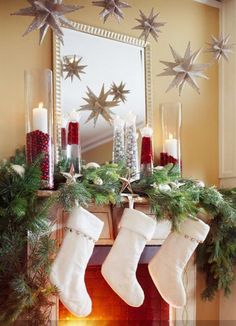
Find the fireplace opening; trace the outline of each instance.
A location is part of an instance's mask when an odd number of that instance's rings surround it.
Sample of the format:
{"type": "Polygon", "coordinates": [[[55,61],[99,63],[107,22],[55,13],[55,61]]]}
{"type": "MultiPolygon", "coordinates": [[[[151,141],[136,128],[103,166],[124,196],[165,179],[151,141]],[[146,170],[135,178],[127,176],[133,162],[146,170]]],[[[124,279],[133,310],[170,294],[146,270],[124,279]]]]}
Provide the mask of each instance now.
{"type": "Polygon", "coordinates": [[[87,267],[85,279],[88,292],[91,297],[93,304],[93,309],[91,314],[85,318],[77,318],[66,309],[60,301],[59,307],[59,326],[68,325],[68,326],[81,325],[117,325],[156,325],[165,326],[169,325],[169,305],[163,300],[152,281],[148,271],[148,264],[139,264],[137,271],[137,278],[145,294],[145,299],[143,305],[137,308],[131,307],[126,304],[109,286],[103,278],[101,274],[101,264],[97,265],[90,265],[87,267]]]}

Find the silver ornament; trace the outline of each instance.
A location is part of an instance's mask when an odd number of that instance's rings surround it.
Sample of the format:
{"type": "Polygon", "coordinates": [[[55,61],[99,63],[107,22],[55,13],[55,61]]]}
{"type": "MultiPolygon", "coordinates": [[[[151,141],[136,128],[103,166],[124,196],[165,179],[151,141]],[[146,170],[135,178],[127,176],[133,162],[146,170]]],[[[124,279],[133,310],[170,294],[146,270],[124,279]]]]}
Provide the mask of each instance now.
{"type": "Polygon", "coordinates": [[[235,44],[229,44],[230,35],[229,35],[225,37],[222,36],[219,38],[212,36],[212,42],[210,43],[206,43],[211,47],[206,50],[207,52],[211,52],[213,55],[215,60],[219,61],[223,58],[227,61],[229,61],[229,53],[232,53],[233,51],[232,49],[235,44]]]}
{"type": "Polygon", "coordinates": [[[53,30],[63,44],[63,33],[61,27],[66,27],[73,28],[73,24],[66,18],[64,16],[65,14],[73,12],[84,7],[77,5],[66,5],[62,4],[62,0],[27,0],[31,7],[22,8],[10,15],[17,15],[35,17],[23,35],[24,36],[31,32],[35,30],[40,30],[40,44],[42,43],[47,32],[49,27],[53,30]]]}
{"type": "Polygon", "coordinates": [[[134,27],[133,29],[140,30],[142,30],[142,32],[140,36],[140,38],[144,38],[145,42],[146,42],[150,34],[154,39],[156,42],[158,39],[159,33],[161,32],[160,27],[164,26],[167,23],[157,21],[157,16],[158,18],[159,14],[160,13],[154,14],[154,10],[153,7],[148,17],[140,10],[140,17],[142,18],[136,19],[140,24],[134,27]]]}
{"type": "Polygon", "coordinates": [[[167,89],[166,93],[174,87],[179,88],[179,94],[180,96],[186,83],[187,83],[196,91],[200,94],[200,90],[198,85],[195,79],[198,78],[203,78],[208,79],[208,77],[202,73],[210,64],[195,64],[195,62],[202,49],[197,50],[197,51],[192,53],[191,50],[190,42],[189,42],[183,57],[180,55],[170,46],[171,51],[175,62],[159,61],[164,64],[168,68],[165,68],[163,73],[162,73],[157,76],[175,76],[173,80],[167,89]]]}

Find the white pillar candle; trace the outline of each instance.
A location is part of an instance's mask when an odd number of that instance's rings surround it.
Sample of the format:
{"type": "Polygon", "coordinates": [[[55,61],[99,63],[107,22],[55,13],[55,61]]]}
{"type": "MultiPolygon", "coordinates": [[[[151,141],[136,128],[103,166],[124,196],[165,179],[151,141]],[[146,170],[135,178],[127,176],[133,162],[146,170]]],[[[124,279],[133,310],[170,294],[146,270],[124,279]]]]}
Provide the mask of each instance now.
{"type": "Polygon", "coordinates": [[[33,130],[39,130],[43,132],[44,133],[48,133],[48,113],[46,108],[43,108],[43,103],[40,103],[38,108],[34,108],[33,111],[33,130]]]}
{"type": "Polygon", "coordinates": [[[172,158],[178,159],[178,140],[174,138],[172,134],[170,134],[168,139],[165,140],[165,151],[168,155],[174,157],[172,158]]]}

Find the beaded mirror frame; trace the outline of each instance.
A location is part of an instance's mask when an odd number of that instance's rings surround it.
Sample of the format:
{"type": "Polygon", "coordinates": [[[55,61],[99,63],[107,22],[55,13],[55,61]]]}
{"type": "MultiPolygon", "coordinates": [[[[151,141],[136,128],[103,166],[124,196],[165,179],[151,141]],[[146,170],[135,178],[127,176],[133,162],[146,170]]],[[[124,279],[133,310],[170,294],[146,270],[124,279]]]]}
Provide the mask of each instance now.
{"type": "MultiPolygon", "coordinates": [[[[152,126],[153,118],[153,111],[152,88],[151,58],[151,45],[143,40],[123,34],[110,31],[105,29],[79,23],[73,22],[74,29],[73,30],[85,33],[128,44],[140,47],[144,49],[144,53],[145,61],[144,59],[145,71],[145,102],[146,110],[145,114],[146,118],[146,123],[152,126]]],[[[61,55],[61,50],[63,45],[60,42],[59,38],[54,34],[53,41],[53,55],[54,77],[54,128],[55,150],[55,160],[57,163],[59,159],[59,155],[61,144],[61,135],[62,113],[62,78],[61,55]]]]}

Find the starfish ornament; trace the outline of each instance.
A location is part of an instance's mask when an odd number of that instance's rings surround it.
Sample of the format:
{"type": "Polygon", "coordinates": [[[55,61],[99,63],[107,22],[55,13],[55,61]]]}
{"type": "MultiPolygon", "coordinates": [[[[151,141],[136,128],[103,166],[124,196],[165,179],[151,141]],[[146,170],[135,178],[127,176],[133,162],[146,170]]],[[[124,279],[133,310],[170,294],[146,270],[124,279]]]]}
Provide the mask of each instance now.
{"type": "Polygon", "coordinates": [[[123,8],[127,8],[131,7],[130,5],[122,1],[118,0],[104,0],[102,1],[92,1],[92,4],[95,6],[101,7],[105,8],[100,12],[100,17],[104,20],[104,24],[106,22],[109,17],[110,16],[114,16],[119,23],[122,20],[120,19],[124,19],[124,15],[122,11],[123,8]]]}
{"type": "Polygon", "coordinates": [[[154,39],[156,42],[158,39],[159,33],[161,32],[160,27],[164,26],[167,23],[163,22],[159,22],[158,23],[157,18],[159,14],[160,13],[154,14],[154,10],[153,7],[148,17],[140,10],[140,17],[142,18],[136,19],[136,20],[141,24],[136,26],[132,29],[142,30],[142,32],[140,36],[140,38],[144,38],[145,42],[146,42],[150,34],[154,39]]]}
{"type": "Polygon", "coordinates": [[[70,169],[69,173],[65,172],[61,172],[61,173],[66,179],[66,183],[67,185],[76,184],[77,181],[76,180],[81,177],[82,177],[82,174],[79,174],[75,173],[74,165],[72,163],[70,169]]]}
{"type": "Polygon", "coordinates": [[[77,58],[75,54],[73,57],[67,56],[66,56],[63,58],[62,69],[62,71],[68,74],[64,77],[66,78],[64,79],[71,78],[71,82],[73,82],[73,78],[76,77],[81,81],[80,74],[84,74],[86,73],[82,70],[88,66],[86,65],[80,65],[80,63],[82,59],[82,56],[81,58],[77,58]]]}
{"type": "Polygon", "coordinates": [[[121,100],[124,104],[127,100],[126,97],[127,96],[125,95],[130,93],[130,91],[125,89],[125,83],[121,82],[120,85],[117,85],[113,82],[111,86],[111,90],[110,94],[114,96],[113,100],[117,100],[117,101],[121,100]]]}
{"type": "Polygon", "coordinates": [[[175,76],[173,80],[167,89],[166,93],[174,87],[179,88],[179,95],[181,95],[183,89],[187,82],[194,90],[196,90],[200,95],[200,90],[198,85],[195,79],[195,77],[208,79],[209,78],[202,73],[210,64],[196,64],[194,63],[198,56],[202,49],[200,49],[193,53],[191,53],[191,47],[189,41],[187,48],[183,57],[181,56],[170,46],[171,51],[175,61],[176,62],[159,61],[164,64],[168,68],[165,68],[163,73],[162,73],[157,76],[175,76]]]}
{"type": "Polygon", "coordinates": [[[232,49],[235,44],[229,44],[230,35],[229,35],[225,37],[221,36],[219,39],[213,36],[210,38],[212,38],[212,42],[210,43],[206,43],[211,47],[207,49],[207,52],[209,52],[213,53],[213,55],[216,61],[220,61],[222,57],[223,58],[227,61],[229,61],[229,53],[232,53],[233,51],[232,49]]]}
{"type": "Polygon", "coordinates": [[[85,123],[89,122],[90,120],[94,120],[94,127],[95,127],[99,116],[101,115],[111,126],[112,124],[112,119],[111,114],[113,114],[110,110],[110,109],[119,105],[119,102],[115,100],[109,101],[107,99],[110,94],[110,90],[106,92],[105,92],[104,88],[104,84],[101,90],[99,96],[97,96],[91,91],[89,87],[87,87],[87,98],[82,98],[88,103],[80,107],[79,111],[92,111],[87,120],[85,123]]]}
{"type": "Polygon", "coordinates": [[[62,4],[62,0],[27,0],[31,7],[22,8],[12,14],[12,15],[31,16],[35,17],[23,35],[24,36],[31,32],[35,30],[40,30],[40,44],[42,43],[45,36],[50,26],[58,37],[62,44],[63,42],[63,33],[61,29],[62,25],[66,27],[73,28],[73,24],[66,18],[65,19],[64,14],[71,13],[84,7],[77,5],[66,5],[62,4]]]}

